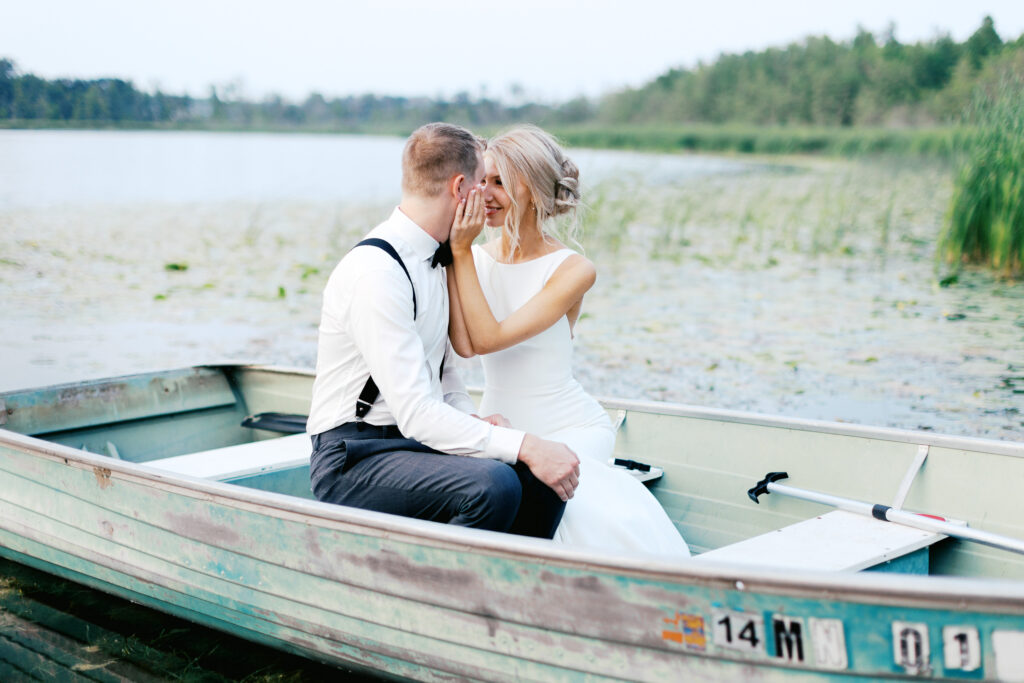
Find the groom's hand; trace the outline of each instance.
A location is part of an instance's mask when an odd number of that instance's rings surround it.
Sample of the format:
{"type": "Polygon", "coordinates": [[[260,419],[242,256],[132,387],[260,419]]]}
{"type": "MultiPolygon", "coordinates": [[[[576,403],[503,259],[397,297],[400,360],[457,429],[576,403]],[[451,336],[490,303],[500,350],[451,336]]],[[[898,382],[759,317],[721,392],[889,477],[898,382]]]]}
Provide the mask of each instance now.
{"type": "Polygon", "coordinates": [[[579,482],[579,460],[575,453],[564,444],[545,440],[528,433],[522,443],[518,459],[528,467],[535,477],[553,490],[564,502],[572,498],[579,482]]]}

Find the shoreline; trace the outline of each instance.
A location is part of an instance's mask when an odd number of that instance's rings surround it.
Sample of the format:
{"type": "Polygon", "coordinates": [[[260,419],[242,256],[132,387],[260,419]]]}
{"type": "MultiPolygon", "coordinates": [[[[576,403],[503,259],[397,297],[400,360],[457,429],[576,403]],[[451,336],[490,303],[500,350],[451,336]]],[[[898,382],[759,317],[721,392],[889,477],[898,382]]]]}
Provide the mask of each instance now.
{"type": "MultiPolygon", "coordinates": [[[[964,145],[972,131],[961,126],[939,125],[912,127],[875,127],[769,126],[697,123],[669,125],[548,125],[549,131],[570,147],[592,149],[671,154],[703,154],[744,157],[766,157],[853,158],[880,155],[884,156],[949,160],[964,145]]],[[[25,119],[0,119],[0,130],[33,130],[181,132],[288,135],[387,137],[407,137],[417,125],[332,126],[240,125],[193,122],[164,123],[137,121],[113,121],[95,122],[25,119]]],[[[479,132],[488,136],[516,124],[478,127],[479,132]]]]}

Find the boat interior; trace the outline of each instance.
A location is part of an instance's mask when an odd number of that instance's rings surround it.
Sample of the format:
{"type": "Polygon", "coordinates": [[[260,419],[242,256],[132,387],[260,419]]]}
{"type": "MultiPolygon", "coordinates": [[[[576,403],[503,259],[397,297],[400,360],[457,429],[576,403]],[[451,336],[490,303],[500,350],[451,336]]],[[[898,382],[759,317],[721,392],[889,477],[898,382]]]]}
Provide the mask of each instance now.
{"type": "MultiPolygon", "coordinates": [[[[872,571],[1024,579],[1024,554],[881,521],[815,503],[772,494],[754,503],[747,491],[769,471],[787,471],[792,482],[808,489],[935,515],[1012,538],[1024,538],[1024,517],[1016,488],[1024,473],[1024,445],[650,403],[604,401],[618,431],[615,456],[647,484],[687,540],[698,561],[826,571],[872,571]]],[[[183,475],[310,499],[309,442],[301,417],[308,413],[312,375],[308,372],[252,366],[204,366],[0,394],[0,428],[95,454],[183,475]]]]}

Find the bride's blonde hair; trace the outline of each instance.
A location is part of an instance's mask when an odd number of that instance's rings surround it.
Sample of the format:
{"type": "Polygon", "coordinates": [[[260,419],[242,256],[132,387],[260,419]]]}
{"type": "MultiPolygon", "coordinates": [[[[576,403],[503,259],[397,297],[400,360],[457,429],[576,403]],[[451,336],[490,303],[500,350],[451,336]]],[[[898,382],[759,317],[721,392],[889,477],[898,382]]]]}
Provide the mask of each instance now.
{"type": "Polygon", "coordinates": [[[516,126],[488,141],[485,154],[490,155],[512,203],[504,226],[510,237],[510,259],[519,246],[519,230],[523,215],[531,207],[521,207],[512,195],[520,183],[526,188],[536,215],[538,228],[544,233],[544,224],[550,218],[570,214],[572,219],[566,222],[562,238],[577,245],[578,222],[574,213],[580,203],[579,168],[565,154],[554,137],[536,126],[526,124],[516,126]]]}

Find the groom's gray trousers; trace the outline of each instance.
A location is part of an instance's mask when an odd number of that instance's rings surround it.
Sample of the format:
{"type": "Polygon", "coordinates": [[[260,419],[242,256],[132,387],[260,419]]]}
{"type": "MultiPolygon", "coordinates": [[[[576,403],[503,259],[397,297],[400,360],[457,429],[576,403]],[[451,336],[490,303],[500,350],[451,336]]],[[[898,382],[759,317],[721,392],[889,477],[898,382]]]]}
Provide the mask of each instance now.
{"type": "Polygon", "coordinates": [[[564,504],[550,488],[542,483],[521,463],[511,466],[492,459],[442,454],[414,440],[405,438],[396,426],[380,426],[352,422],[312,436],[311,487],[317,500],[433,521],[544,538],[552,538],[564,511],[564,504]]]}

